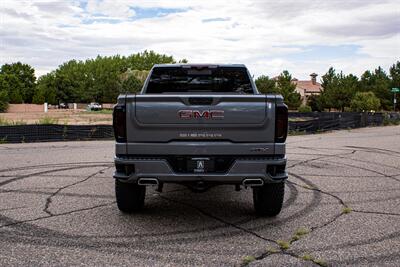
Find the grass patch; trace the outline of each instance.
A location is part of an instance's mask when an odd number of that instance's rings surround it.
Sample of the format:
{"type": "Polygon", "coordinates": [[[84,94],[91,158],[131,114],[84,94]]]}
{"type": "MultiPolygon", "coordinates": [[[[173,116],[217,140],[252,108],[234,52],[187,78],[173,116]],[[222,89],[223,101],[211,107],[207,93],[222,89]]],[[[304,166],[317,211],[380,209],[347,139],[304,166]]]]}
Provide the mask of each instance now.
{"type": "Polygon", "coordinates": [[[242,261],[243,265],[247,265],[256,260],[254,256],[245,256],[242,261]]]}
{"type": "Polygon", "coordinates": [[[311,255],[307,254],[303,254],[305,255],[301,256],[301,260],[302,259],[306,261],[313,261],[314,259],[311,255]]]}
{"type": "Polygon", "coordinates": [[[274,247],[270,246],[266,248],[268,249],[266,251],[270,253],[277,253],[280,251],[274,247]]]}
{"type": "Polygon", "coordinates": [[[96,111],[92,110],[88,110],[87,113],[92,114],[112,114],[113,112],[113,110],[111,109],[101,109],[103,110],[98,110],[96,111]]]}
{"type": "Polygon", "coordinates": [[[311,231],[307,228],[305,227],[301,227],[297,229],[295,233],[295,234],[301,236],[306,235],[311,231]]]}
{"type": "Polygon", "coordinates": [[[27,123],[25,121],[21,120],[17,121],[12,122],[15,124],[13,125],[26,125],[27,123]]]}
{"type": "Polygon", "coordinates": [[[313,261],[314,263],[320,265],[318,266],[326,267],[328,266],[327,262],[322,259],[314,259],[313,261]]]}
{"type": "Polygon", "coordinates": [[[342,210],[343,215],[344,214],[347,214],[352,212],[352,208],[348,207],[344,207],[342,210]]]}
{"type": "Polygon", "coordinates": [[[7,137],[3,137],[5,138],[0,139],[0,144],[6,144],[7,142],[7,137]]]}
{"type": "Polygon", "coordinates": [[[22,121],[23,120],[14,121],[6,119],[7,118],[0,117],[0,126],[9,126],[22,125],[26,125],[26,122],[22,121]]]}
{"type": "Polygon", "coordinates": [[[305,227],[301,227],[297,229],[295,233],[292,237],[290,242],[293,242],[299,240],[302,236],[306,235],[311,231],[307,228],[305,227]]]}
{"type": "Polygon", "coordinates": [[[310,121],[315,119],[312,117],[289,117],[288,120],[290,122],[297,122],[310,121]]]}
{"type": "Polygon", "coordinates": [[[306,185],[301,186],[306,189],[312,190],[319,189],[314,187],[313,186],[307,185],[306,185]]]}
{"type": "Polygon", "coordinates": [[[299,235],[294,235],[293,237],[292,235],[291,242],[297,241],[302,237],[299,235]]]}
{"type": "Polygon", "coordinates": [[[289,131],[288,135],[292,136],[301,135],[306,135],[307,133],[306,131],[290,130],[289,131]]]}
{"type": "Polygon", "coordinates": [[[282,250],[286,250],[290,248],[290,243],[286,241],[282,240],[277,240],[276,242],[282,250]]]}
{"type": "Polygon", "coordinates": [[[308,254],[305,254],[300,257],[301,259],[306,261],[310,261],[318,265],[323,267],[327,267],[329,265],[322,259],[315,259],[312,255],[308,254]]]}
{"type": "Polygon", "coordinates": [[[9,124],[9,120],[6,119],[2,117],[0,117],[0,126],[8,126],[9,124]]]}
{"type": "Polygon", "coordinates": [[[56,124],[58,123],[58,119],[49,117],[45,116],[47,117],[43,117],[38,120],[37,124],[41,124],[45,125],[56,124]]]}

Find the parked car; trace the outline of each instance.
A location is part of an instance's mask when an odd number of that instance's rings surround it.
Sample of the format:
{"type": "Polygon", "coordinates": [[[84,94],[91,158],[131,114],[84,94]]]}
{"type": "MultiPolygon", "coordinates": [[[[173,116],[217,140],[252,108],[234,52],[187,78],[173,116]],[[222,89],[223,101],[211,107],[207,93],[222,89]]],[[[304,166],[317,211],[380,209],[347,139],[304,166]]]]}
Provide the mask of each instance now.
{"type": "Polygon", "coordinates": [[[101,104],[94,102],[90,103],[88,106],[88,110],[94,111],[101,110],[102,108],[101,104]]]}
{"type": "Polygon", "coordinates": [[[59,105],[59,109],[68,109],[69,107],[67,103],[60,103],[59,105]]]}
{"type": "Polygon", "coordinates": [[[140,94],[124,94],[119,96],[113,115],[113,124],[116,141],[115,171],[114,175],[117,206],[122,212],[135,212],[144,206],[146,186],[157,186],[160,193],[164,183],[176,183],[185,185],[197,192],[203,192],[216,185],[232,185],[238,191],[242,188],[252,188],[255,212],[259,215],[276,216],[281,211],[284,195],[285,180],[288,176],[286,169],[285,143],[288,129],[288,109],[280,95],[259,93],[246,67],[242,64],[226,65],[212,65],[168,64],[153,66],[148,79],[140,94]]]}

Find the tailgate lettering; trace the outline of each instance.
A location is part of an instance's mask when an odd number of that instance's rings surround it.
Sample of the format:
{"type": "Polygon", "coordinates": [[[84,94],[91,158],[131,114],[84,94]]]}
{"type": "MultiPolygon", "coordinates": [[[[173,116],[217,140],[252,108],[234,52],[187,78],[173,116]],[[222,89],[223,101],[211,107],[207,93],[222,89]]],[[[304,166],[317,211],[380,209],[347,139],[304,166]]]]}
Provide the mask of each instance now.
{"type": "Polygon", "coordinates": [[[224,110],[202,110],[204,111],[196,110],[179,110],[178,113],[179,118],[184,119],[196,119],[200,118],[207,119],[224,119],[224,110]]]}

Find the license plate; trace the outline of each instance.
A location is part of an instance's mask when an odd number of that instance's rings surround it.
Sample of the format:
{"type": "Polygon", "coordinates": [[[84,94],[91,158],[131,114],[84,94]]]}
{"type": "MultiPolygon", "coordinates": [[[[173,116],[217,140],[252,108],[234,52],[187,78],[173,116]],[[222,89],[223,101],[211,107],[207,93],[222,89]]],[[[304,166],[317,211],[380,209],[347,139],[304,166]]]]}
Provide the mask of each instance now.
{"type": "Polygon", "coordinates": [[[209,158],[202,158],[198,157],[200,158],[192,158],[187,161],[187,170],[190,172],[199,173],[203,173],[210,172],[214,171],[214,160],[209,158]]]}

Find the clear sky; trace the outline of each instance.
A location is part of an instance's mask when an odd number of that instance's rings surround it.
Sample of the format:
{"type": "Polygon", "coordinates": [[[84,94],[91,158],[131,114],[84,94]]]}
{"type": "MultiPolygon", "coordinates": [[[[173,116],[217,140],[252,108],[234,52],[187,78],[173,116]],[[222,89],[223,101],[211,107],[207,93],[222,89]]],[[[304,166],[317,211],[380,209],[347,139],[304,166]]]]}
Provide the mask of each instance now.
{"type": "Polygon", "coordinates": [[[52,70],[67,60],[92,58],[98,55],[127,55],[145,50],[151,50],[172,55],[177,59],[186,58],[192,63],[245,63],[256,77],[262,74],[275,76],[285,69],[289,70],[295,78],[306,79],[312,71],[322,75],[331,66],[348,73],[359,75],[366,69],[373,69],[380,65],[386,69],[400,58],[400,0],[368,0],[330,0],[324,1],[282,0],[225,1],[213,0],[194,1],[188,0],[161,1],[129,0],[66,0],[44,1],[0,0],[0,64],[20,61],[33,65],[39,76],[52,70]]]}

